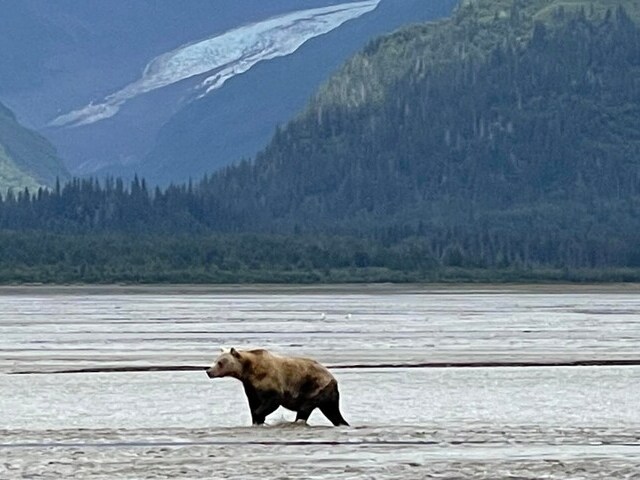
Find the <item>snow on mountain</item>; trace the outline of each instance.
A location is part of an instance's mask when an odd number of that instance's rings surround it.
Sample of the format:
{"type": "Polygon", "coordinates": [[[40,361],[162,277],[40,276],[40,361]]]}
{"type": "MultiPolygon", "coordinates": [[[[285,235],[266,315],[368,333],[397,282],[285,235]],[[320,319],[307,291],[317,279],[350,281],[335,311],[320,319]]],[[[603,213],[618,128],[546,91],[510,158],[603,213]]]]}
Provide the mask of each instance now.
{"type": "Polygon", "coordinates": [[[332,31],[346,22],[360,17],[376,9],[382,0],[366,0],[292,12],[255,23],[232,29],[224,33],[194,43],[188,44],[154,58],[146,67],[141,78],[107,97],[101,103],[91,103],[83,108],[61,115],[49,124],[54,127],[87,125],[115,116],[123,104],[138,96],[199,75],[210,74],[202,83],[200,96],[219,88],[229,79],[247,71],[258,62],[288,55],[294,52],[309,40],[332,31]]]}

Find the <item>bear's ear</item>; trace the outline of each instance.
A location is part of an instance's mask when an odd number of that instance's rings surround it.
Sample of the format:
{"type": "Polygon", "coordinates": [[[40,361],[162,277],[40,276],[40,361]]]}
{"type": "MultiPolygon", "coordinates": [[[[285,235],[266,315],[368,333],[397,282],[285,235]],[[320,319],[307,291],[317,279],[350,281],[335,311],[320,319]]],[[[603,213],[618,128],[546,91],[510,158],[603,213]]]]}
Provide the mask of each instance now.
{"type": "Polygon", "coordinates": [[[230,353],[230,349],[225,347],[221,347],[220,350],[221,353],[230,353]]]}
{"type": "Polygon", "coordinates": [[[236,358],[240,358],[240,354],[235,348],[231,348],[230,351],[231,355],[235,357],[236,358]]]}

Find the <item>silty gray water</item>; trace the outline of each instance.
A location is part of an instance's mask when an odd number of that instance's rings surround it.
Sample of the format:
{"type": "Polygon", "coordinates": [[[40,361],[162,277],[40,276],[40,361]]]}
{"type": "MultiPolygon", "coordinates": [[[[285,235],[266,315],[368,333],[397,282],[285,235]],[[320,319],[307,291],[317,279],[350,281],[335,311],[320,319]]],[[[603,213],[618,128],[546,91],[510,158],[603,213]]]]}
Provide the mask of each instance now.
{"type": "MultiPolygon", "coordinates": [[[[640,395],[640,370],[636,367],[562,368],[336,369],[341,388],[344,415],[354,427],[334,429],[319,412],[312,415],[308,428],[288,425],[294,414],[280,409],[269,420],[271,426],[252,429],[241,385],[233,380],[209,381],[201,371],[86,374],[0,375],[1,478],[21,478],[22,474],[55,478],[75,475],[84,478],[240,478],[255,475],[309,478],[498,478],[516,475],[525,478],[633,478],[640,465],[640,418],[636,402],[640,395]]],[[[173,293],[170,289],[26,289],[3,291],[0,324],[0,363],[4,372],[100,365],[198,365],[210,361],[220,345],[237,346],[261,345],[285,353],[303,353],[335,365],[471,360],[633,358],[640,343],[640,297],[636,290],[529,289],[353,287],[341,293],[338,289],[189,289],[173,293]]]]}

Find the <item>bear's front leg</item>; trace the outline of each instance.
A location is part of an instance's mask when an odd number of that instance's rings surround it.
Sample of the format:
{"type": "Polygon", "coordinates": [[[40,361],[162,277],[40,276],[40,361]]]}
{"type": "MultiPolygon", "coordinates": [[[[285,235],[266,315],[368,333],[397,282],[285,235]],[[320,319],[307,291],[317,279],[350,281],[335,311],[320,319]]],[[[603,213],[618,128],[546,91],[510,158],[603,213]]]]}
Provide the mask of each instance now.
{"type": "Polygon", "coordinates": [[[264,424],[266,417],[277,409],[280,405],[280,400],[278,395],[273,392],[260,392],[256,390],[250,382],[243,382],[244,389],[248,400],[253,425],[260,425],[264,424]]]}
{"type": "Polygon", "coordinates": [[[252,424],[257,425],[255,413],[260,405],[260,399],[259,399],[256,391],[253,387],[249,382],[243,382],[243,386],[246,394],[249,405],[250,412],[252,417],[252,424]]]}
{"type": "Polygon", "coordinates": [[[264,424],[266,417],[275,411],[280,405],[280,400],[278,395],[274,394],[264,394],[262,395],[258,395],[259,401],[258,407],[252,410],[252,420],[254,425],[260,425],[264,424]]]}

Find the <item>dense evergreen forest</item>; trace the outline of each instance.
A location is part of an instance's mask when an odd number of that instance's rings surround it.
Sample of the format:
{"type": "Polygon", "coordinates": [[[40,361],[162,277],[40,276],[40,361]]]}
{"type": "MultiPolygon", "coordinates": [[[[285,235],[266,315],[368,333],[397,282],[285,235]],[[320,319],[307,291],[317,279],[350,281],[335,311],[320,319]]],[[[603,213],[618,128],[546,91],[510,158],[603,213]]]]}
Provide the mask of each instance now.
{"type": "Polygon", "coordinates": [[[9,192],[0,203],[0,281],[206,281],[479,280],[553,279],[576,280],[639,280],[640,267],[640,29],[624,9],[551,9],[544,22],[515,0],[509,10],[483,11],[481,2],[466,4],[446,23],[411,28],[374,42],[340,73],[299,117],[277,131],[272,143],[253,161],[245,161],[189,185],[149,189],[142,179],[125,186],[121,180],[76,180],[49,190],[9,192]],[[361,70],[394,53],[411,67],[358,95],[361,70]],[[437,56],[432,53],[435,44],[442,50],[437,56]]]}

